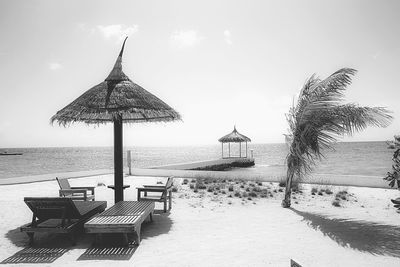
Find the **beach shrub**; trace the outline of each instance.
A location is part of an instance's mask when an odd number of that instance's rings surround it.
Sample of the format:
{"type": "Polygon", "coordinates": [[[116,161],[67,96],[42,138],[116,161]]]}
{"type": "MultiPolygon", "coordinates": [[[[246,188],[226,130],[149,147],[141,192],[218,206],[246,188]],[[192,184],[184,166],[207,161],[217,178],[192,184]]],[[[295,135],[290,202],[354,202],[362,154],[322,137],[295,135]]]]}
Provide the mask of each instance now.
{"type": "Polygon", "coordinates": [[[218,195],[218,192],[217,191],[213,191],[215,192],[212,194],[217,195],[218,195]]]}
{"type": "Polygon", "coordinates": [[[318,195],[322,196],[323,195],[323,191],[319,191],[318,194],[318,195]]]}
{"type": "Polygon", "coordinates": [[[185,178],[183,181],[183,184],[186,184],[184,185],[188,184],[189,181],[187,181],[189,180],[185,178]]]}
{"type": "Polygon", "coordinates": [[[242,197],[240,192],[239,191],[235,191],[234,196],[237,197],[241,198],[242,197]]]}
{"type": "Polygon", "coordinates": [[[234,191],[234,189],[233,185],[230,185],[228,188],[229,191],[232,192],[234,191]]]}
{"type": "Polygon", "coordinates": [[[242,185],[240,185],[240,188],[244,188],[245,187],[242,183],[242,185]]]}
{"type": "Polygon", "coordinates": [[[244,190],[246,190],[246,192],[250,192],[250,188],[248,187],[244,190]]]}
{"type": "Polygon", "coordinates": [[[249,197],[253,197],[256,198],[258,196],[257,193],[253,192],[249,192],[251,193],[248,193],[249,197]]]}
{"type": "Polygon", "coordinates": [[[280,186],[278,187],[285,187],[286,185],[286,181],[282,180],[283,181],[280,181],[278,185],[280,186]]]}
{"type": "Polygon", "coordinates": [[[191,183],[190,186],[189,184],[190,189],[194,189],[195,187],[195,185],[191,183]]]}
{"type": "Polygon", "coordinates": [[[283,189],[281,188],[278,189],[279,192],[283,192],[283,189]]]}
{"type": "Polygon", "coordinates": [[[214,190],[215,189],[211,186],[210,185],[207,189],[207,192],[213,192],[214,190]]]}
{"type": "Polygon", "coordinates": [[[335,199],[335,200],[332,201],[332,205],[336,207],[340,207],[341,205],[340,204],[340,200],[335,199]]]}
{"type": "Polygon", "coordinates": [[[261,192],[262,191],[260,187],[259,186],[255,186],[252,190],[254,191],[252,192],[261,192]]]}
{"type": "Polygon", "coordinates": [[[346,190],[341,190],[343,191],[339,191],[337,194],[336,192],[335,199],[338,200],[347,200],[348,196],[348,192],[346,190]]]}
{"type": "Polygon", "coordinates": [[[178,192],[178,190],[177,186],[173,186],[171,191],[174,192],[178,192]]]}
{"type": "Polygon", "coordinates": [[[221,191],[222,194],[226,194],[226,191],[224,190],[221,191]]]}
{"type": "Polygon", "coordinates": [[[393,188],[396,184],[399,190],[400,188],[400,148],[398,148],[394,151],[392,159],[393,162],[392,167],[392,172],[387,172],[387,176],[384,178],[383,179],[389,182],[389,186],[393,188]]]}
{"type": "Polygon", "coordinates": [[[195,188],[193,191],[195,193],[199,192],[197,191],[199,190],[195,188]]]}
{"type": "Polygon", "coordinates": [[[315,187],[314,186],[311,190],[311,194],[314,195],[318,192],[318,189],[315,187]]]}
{"type": "Polygon", "coordinates": [[[191,182],[191,183],[195,183],[196,181],[196,179],[192,179],[191,182]]]}
{"type": "Polygon", "coordinates": [[[263,185],[261,181],[258,181],[256,182],[258,186],[262,186],[263,185]]]}
{"type": "Polygon", "coordinates": [[[334,193],[330,190],[332,189],[327,188],[325,191],[325,193],[329,195],[333,194],[334,193]]]}
{"type": "Polygon", "coordinates": [[[196,183],[195,188],[198,189],[202,190],[207,189],[206,185],[204,184],[202,180],[197,180],[196,183]]]}
{"type": "Polygon", "coordinates": [[[248,193],[247,192],[243,192],[242,196],[245,198],[248,197],[248,193]]]}

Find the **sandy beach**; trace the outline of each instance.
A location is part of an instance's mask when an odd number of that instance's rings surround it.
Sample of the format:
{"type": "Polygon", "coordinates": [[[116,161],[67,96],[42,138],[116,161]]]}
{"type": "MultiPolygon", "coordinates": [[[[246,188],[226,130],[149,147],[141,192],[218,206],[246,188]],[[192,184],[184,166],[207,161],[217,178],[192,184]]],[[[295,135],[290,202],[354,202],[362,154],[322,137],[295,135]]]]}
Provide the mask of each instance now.
{"type": "MultiPolygon", "coordinates": [[[[291,258],[303,266],[400,266],[400,245],[398,238],[400,233],[399,216],[389,199],[399,196],[398,190],[355,187],[301,185],[300,192],[294,193],[292,209],[284,209],[280,206],[283,194],[282,190],[277,183],[263,182],[254,186],[253,182],[231,181],[235,189],[257,186],[270,192],[266,197],[229,197],[233,193],[226,187],[220,186],[218,193],[201,190],[195,192],[190,188],[191,180],[175,179],[176,191],[173,196],[173,207],[169,213],[160,213],[154,216],[154,222],[144,224],[142,228],[142,241],[140,246],[130,251],[123,259],[110,253],[109,257],[93,257],[88,259],[83,256],[91,249],[94,237],[86,234],[80,235],[76,246],[71,246],[67,237],[62,235],[37,235],[35,248],[51,247],[64,249],[55,261],[45,265],[50,266],[104,266],[112,264],[116,266],[125,266],[133,264],[137,266],[288,266],[291,258]],[[347,191],[339,207],[331,205],[339,191],[347,191]]],[[[18,230],[20,226],[30,221],[32,214],[23,201],[24,196],[58,196],[58,186],[56,181],[44,181],[46,182],[0,186],[2,212],[1,217],[0,260],[3,260],[28,247],[28,236],[18,230]]],[[[96,200],[107,200],[108,207],[113,205],[113,191],[104,186],[114,183],[112,175],[70,179],[73,186],[96,186],[96,200]]],[[[125,191],[125,200],[136,200],[136,187],[165,180],[165,178],[128,176],[124,182],[132,186],[125,191]]],[[[110,236],[112,240],[118,248],[118,237],[110,236]]],[[[162,209],[161,205],[156,202],[156,209],[162,209]]]]}

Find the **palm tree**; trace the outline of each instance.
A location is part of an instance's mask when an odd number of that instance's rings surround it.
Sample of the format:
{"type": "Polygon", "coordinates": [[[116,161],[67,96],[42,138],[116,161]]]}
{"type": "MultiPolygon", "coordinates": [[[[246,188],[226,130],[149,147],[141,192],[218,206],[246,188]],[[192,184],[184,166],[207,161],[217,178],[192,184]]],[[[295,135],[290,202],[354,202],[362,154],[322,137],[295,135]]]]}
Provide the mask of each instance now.
{"type": "Polygon", "coordinates": [[[292,106],[286,115],[289,126],[289,134],[285,136],[289,146],[289,152],[286,159],[287,163],[287,172],[285,197],[282,203],[282,207],[290,207],[291,190],[293,178],[301,180],[304,175],[310,172],[317,161],[323,157],[322,150],[329,148],[336,142],[338,137],[345,135],[351,135],[356,132],[363,130],[368,126],[386,127],[390,124],[392,117],[386,108],[378,107],[361,107],[356,104],[343,104],[345,88],[351,83],[351,78],[355,75],[356,70],[348,68],[343,68],[334,73],[327,78],[322,80],[314,75],[308,79],[302,89],[298,98],[297,104],[292,106]]]}

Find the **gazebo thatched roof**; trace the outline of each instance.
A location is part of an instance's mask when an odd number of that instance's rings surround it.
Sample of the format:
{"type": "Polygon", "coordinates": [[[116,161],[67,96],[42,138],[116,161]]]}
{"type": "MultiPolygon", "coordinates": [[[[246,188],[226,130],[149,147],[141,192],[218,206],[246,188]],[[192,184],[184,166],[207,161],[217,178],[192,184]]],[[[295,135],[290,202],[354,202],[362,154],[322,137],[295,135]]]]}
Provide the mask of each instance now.
{"type": "Polygon", "coordinates": [[[52,123],[56,121],[61,125],[67,125],[73,122],[81,121],[90,124],[96,124],[110,122],[120,118],[124,122],[136,123],[141,122],[151,122],[181,120],[181,115],[164,102],[158,98],[130,80],[122,71],[122,56],[126,40],[125,38],[121,51],[111,72],[105,80],[87,91],[71,103],[56,113],[51,119],[52,123]]]}
{"type": "Polygon", "coordinates": [[[230,133],[220,138],[218,141],[223,143],[232,142],[251,142],[251,139],[244,135],[239,133],[236,129],[236,127],[234,127],[234,130],[230,133]]]}

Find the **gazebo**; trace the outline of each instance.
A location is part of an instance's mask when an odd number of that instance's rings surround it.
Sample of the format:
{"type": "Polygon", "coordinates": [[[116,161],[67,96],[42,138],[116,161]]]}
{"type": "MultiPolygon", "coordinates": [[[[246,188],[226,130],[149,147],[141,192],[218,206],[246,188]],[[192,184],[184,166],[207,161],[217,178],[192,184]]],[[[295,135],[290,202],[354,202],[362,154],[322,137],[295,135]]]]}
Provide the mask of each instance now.
{"type": "Polygon", "coordinates": [[[232,158],[230,151],[230,144],[233,143],[239,143],[239,158],[242,158],[242,143],[246,144],[245,154],[244,158],[247,158],[247,143],[252,141],[251,140],[251,139],[244,135],[239,133],[236,129],[236,126],[234,126],[234,130],[230,133],[222,137],[218,140],[222,145],[222,158],[232,158]],[[228,143],[228,157],[224,157],[224,143],[228,143]]]}

